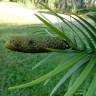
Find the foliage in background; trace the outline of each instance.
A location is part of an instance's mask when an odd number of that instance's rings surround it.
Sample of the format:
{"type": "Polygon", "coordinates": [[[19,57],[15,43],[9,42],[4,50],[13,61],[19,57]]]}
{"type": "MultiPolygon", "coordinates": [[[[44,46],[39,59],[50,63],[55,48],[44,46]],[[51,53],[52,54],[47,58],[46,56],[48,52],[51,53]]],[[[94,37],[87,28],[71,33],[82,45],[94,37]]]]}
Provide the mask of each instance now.
{"type": "Polygon", "coordinates": [[[18,2],[20,2],[24,4],[26,6],[30,6],[28,7],[32,6],[32,9],[34,5],[35,8],[41,8],[41,9],[45,7],[43,7],[38,3],[42,3],[48,6],[52,9],[58,10],[59,13],[59,11],[64,12],[71,12],[69,11],[74,12],[76,12],[80,9],[86,8],[90,7],[88,8],[93,7],[95,7],[96,5],[96,0],[0,0],[3,1],[18,2]]]}

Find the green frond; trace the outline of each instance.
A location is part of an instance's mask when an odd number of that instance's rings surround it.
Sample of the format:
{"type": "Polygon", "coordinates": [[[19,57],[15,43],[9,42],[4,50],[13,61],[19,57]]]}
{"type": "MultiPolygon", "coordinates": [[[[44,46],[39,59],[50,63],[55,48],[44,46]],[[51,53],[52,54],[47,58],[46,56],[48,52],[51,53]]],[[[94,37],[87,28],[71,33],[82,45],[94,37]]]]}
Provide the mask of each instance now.
{"type": "Polygon", "coordinates": [[[50,28],[52,29],[50,30],[53,30],[57,35],[58,33],[58,36],[67,41],[69,44],[70,45],[72,46],[73,45],[71,41],[62,30],[58,29],[58,28],[51,24],[46,20],[39,16],[40,15],[35,14],[42,22],[50,28]]]}
{"type": "MultiPolygon", "coordinates": [[[[75,56],[70,59],[68,59],[70,60],[63,63],[65,64],[59,65],[54,69],[48,73],[33,81],[25,84],[17,85],[19,86],[10,87],[7,89],[11,90],[16,89],[29,87],[37,84],[41,83],[41,82],[53,77],[54,76],[61,72],[66,70],[76,63],[81,59],[85,57],[86,55],[83,53],[79,53],[79,54],[75,56]]],[[[68,57],[70,58],[69,55],[68,57]]]]}
{"type": "Polygon", "coordinates": [[[80,86],[84,81],[87,77],[94,67],[96,63],[96,58],[95,60],[96,57],[93,55],[91,58],[90,62],[89,62],[85,68],[81,73],[79,77],[78,77],[74,83],[68,90],[65,94],[64,96],[72,96],[80,86]]]}
{"type": "MultiPolygon", "coordinates": [[[[64,40],[69,44],[71,48],[68,50],[61,50],[53,49],[49,48],[48,50],[55,51],[55,53],[50,54],[38,63],[32,68],[34,69],[39,68],[37,67],[42,66],[48,62],[52,63],[53,65],[53,62],[57,62],[59,64],[53,69],[47,73],[38,78],[37,79],[27,83],[18,85],[11,87],[7,88],[10,90],[18,89],[23,88],[32,87],[30,86],[36,85],[42,82],[44,82],[44,86],[55,76],[56,76],[61,73],[64,73],[64,75],[58,82],[55,86],[50,94],[50,96],[54,96],[53,95],[62,84],[70,78],[69,82],[68,80],[68,85],[66,89],[68,89],[64,95],[65,96],[73,96],[80,88],[82,91],[86,91],[84,96],[93,96],[94,92],[96,89],[96,73],[94,73],[94,77],[92,74],[92,82],[88,84],[88,90],[82,88],[81,86],[84,86],[84,84],[83,84],[89,76],[93,71],[94,67],[96,67],[96,14],[92,15],[88,14],[87,13],[85,17],[78,15],[72,14],[66,15],[72,18],[69,20],[63,17],[49,8],[48,6],[41,4],[44,7],[50,11],[52,16],[53,15],[56,16],[61,22],[58,23],[63,25],[60,25],[64,28],[66,27],[66,29],[63,29],[59,28],[59,27],[52,23],[41,15],[34,14],[45,24],[45,25],[51,29],[52,30],[47,30],[51,32],[49,33],[54,36],[53,32],[54,33],[59,37],[64,40]],[[89,20],[89,19],[95,23],[93,25],[89,20]],[[59,61],[61,60],[60,58],[62,58],[62,65],[59,61]],[[60,57],[57,59],[56,56],[60,57]],[[60,53],[59,55],[56,53],[60,53]]],[[[87,88],[87,84],[85,84],[85,88],[86,86],[87,88]]]]}
{"type": "Polygon", "coordinates": [[[73,67],[72,65],[72,69],[71,67],[66,74],[65,73],[62,79],[60,79],[60,80],[56,85],[52,91],[50,95],[51,96],[52,96],[63,83],[74,73],[84,64],[89,60],[89,56],[88,56],[86,57],[85,57],[79,61],[78,60],[78,64],[77,62],[73,67]]]}
{"type": "Polygon", "coordinates": [[[96,72],[95,74],[90,85],[86,94],[86,96],[94,96],[94,94],[96,90],[96,72]]]}

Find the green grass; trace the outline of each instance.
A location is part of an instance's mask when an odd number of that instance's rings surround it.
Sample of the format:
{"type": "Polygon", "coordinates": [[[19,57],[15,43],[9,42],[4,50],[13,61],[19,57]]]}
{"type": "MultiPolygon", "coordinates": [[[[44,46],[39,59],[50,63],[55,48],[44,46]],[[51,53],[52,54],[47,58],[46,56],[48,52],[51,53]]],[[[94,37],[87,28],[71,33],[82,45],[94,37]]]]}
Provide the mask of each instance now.
{"type": "MultiPolygon", "coordinates": [[[[35,32],[36,31],[40,29],[40,30],[44,31],[44,29],[40,27],[37,26],[39,25],[24,25],[20,26],[14,25],[1,24],[0,27],[0,96],[49,96],[50,93],[53,88],[58,80],[59,80],[58,76],[54,77],[56,79],[53,79],[48,82],[48,84],[44,85],[44,83],[37,85],[36,86],[24,89],[16,90],[12,91],[8,91],[8,87],[31,81],[32,80],[37,78],[47,72],[53,69],[58,63],[57,64],[55,59],[54,62],[46,62],[42,67],[42,65],[36,69],[34,70],[32,70],[33,66],[37,64],[38,64],[38,62],[42,60],[51,53],[42,53],[36,54],[24,53],[11,51],[5,48],[4,43],[4,42],[8,36],[13,35],[27,35],[32,36],[35,32]]],[[[66,86],[65,84],[62,88],[58,89],[60,90],[53,96],[62,96],[62,93],[64,93],[63,87],[66,86]]],[[[57,53],[57,58],[60,58],[59,53],[57,53]]],[[[54,57],[51,58],[54,59],[54,57]]]]}

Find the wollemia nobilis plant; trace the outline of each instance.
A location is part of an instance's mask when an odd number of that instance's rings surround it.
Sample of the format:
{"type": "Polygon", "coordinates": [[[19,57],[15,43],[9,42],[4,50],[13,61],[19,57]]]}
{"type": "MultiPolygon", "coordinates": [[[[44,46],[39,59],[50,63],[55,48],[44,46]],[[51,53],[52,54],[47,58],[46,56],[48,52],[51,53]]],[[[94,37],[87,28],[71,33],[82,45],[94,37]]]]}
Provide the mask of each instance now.
{"type": "MultiPolygon", "coordinates": [[[[38,40],[44,43],[41,44],[48,43],[46,49],[49,45],[49,50],[50,48],[50,46],[53,50],[50,51],[55,51],[55,53],[54,52],[51,54],[56,54],[54,55],[54,59],[58,52],[63,55],[59,55],[59,56],[63,57],[62,62],[63,60],[62,65],[59,61],[59,58],[58,61],[58,65],[56,65],[56,67],[49,72],[38,78],[27,83],[18,85],[11,87],[7,88],[10,90],[13,90],[23,88],[31,87],[34,85],[38,84],[47,80],[51,80],[55,78],[54,77],[59,75],[61,73],[65,74],[60,78],[58,77],[59,79],[57,83],[50,94],[50,96],[54,96],[54,93],[57,92],[60,87],[67,81],[68,83],[65,89],[66,89],[66,93],[64,90],[64,93],[62,96],[96,96],[96,14],[86,14],[86,16],[81,15],[83,16],[75,15],[73,14],[68,17],[72,18],[69,20],[56,13],[46,6],[45,6],[47,9],[51,11],[52,15],[56,16],[62,22],[58,25],[62,24],[59,27],[53,24],[40,15],[35,15],[51,30],[50,32],[53,37],[47,37],[51,39],[48,41],[45,37],[41,38],[38,38],[42,40],[38,40]],[[59,47],[61,51],[55,50],[54,49],[59,49],[59,47]],[[54,36],[57,36],[55,39],[54,36]],[[53,43],[52,46],[50,44],[53,43]],[[57,38],[58,37],[60,38],[57,38]],[[45,41],[42,41],[43,40],[45,41]],[[67,50],[64,50],[65,49],[67,50]]],[[[18,42],[23,42],[23,45],[25,45],[26,46],[22,48],[24,52],[24,48],[26,50],[27,47],[26,44],[28,45],[27,39],[24,39],[24,42],[22,41],[22,37],[16,37],[16,40],[13,40],[15,39],[13,35],[13,38],[11,37],[7,43],[6,43],[7,45],[9,41],[13,44],[15,43],[18,42]],[[12,38],[13,41],[11,42],[11,39],[12,38]],[[25,42],[25,44],[24,43],[25,42]]],[[[46,57],[44,58],[48,61],[47,62],[54,60],[51,58],[51,59],[46,57]]],[[[13,49],[13,51],[15,47],[12,45],[10,46],[12,47],[8,47],[10,44],[7,46],[8,48],[13,49]]],[[[35,39],[31,39],[34,41],[38,39],[37,37],[35,39]]],[[[42,61],[42,65],[44,63],[45,64],[46,62],[47,61],[43,62],[42,61]]],[[[41,46],[43,46],[37,44],[39,48],[41,46]]],[[[18,43],[14,45],[16,46],[18,45],[19,47],[18,43]]],[[[43,47],[46,48],[44,44],[43,47]]],[[[37,65],[39,66],[35,68],[37,68],[41,65],[37,65]]],[[[23,51],[21,50],[17,49],[20,51],[23,51]]],[[[31,43],[35,44],[32,42],[31,42],[31,43]]],[[[37,46],[33,47],[36,48],[36,47],[37,46]]],[[[29,38],[28,39],[29,41],[29,38]]]]}

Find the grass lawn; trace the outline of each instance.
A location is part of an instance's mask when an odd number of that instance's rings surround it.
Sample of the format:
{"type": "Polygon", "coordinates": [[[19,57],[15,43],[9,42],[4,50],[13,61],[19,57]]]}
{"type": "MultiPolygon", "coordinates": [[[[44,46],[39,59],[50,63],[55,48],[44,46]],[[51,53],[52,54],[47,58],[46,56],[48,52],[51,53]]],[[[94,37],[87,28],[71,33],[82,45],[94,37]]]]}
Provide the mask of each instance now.
{"type": "MultiPolygon", "coordinates": [[[[45,85],[43,81],[43,83],[30,88],[22,89],[18,90],[10,91],[7,90],[9,86],[17,85],[20,84],[31,81],[32,80],[37,78],[47,72],[53,69],[59,62],[57,64],[56,57],[61,63],[60,56],[62,54],[57,53],[57,57],[52,56],[50,60],[48,63],[46,60],[46,64],[42,62],[43,66],[42,65],[36,69],[34,70],[32,70],[33,66],[37,64],[49,55],[53,53],[41,53],[37,54],[23,53],[11,51],[5,48],[4,43],[4,41],[8,36],[13,35],[28,35],[32,36],[35,29],[35,31],[39,29],[43,31],[45,30],[42,28],[37,27],[34,25],[25,25],[19,26],[13,25],[1,24],[0,27],[0,96],[48,96],[52,89],[55,85],[59,78],[53,77],[55,78],[51,80],[46,84],[45,85]],[[54,62],[51,62],[51,59],[54,61],[54,62]]],[[[62,96],[62,93],[64,93],[63,87],[53,96],[62,96]]]]}

